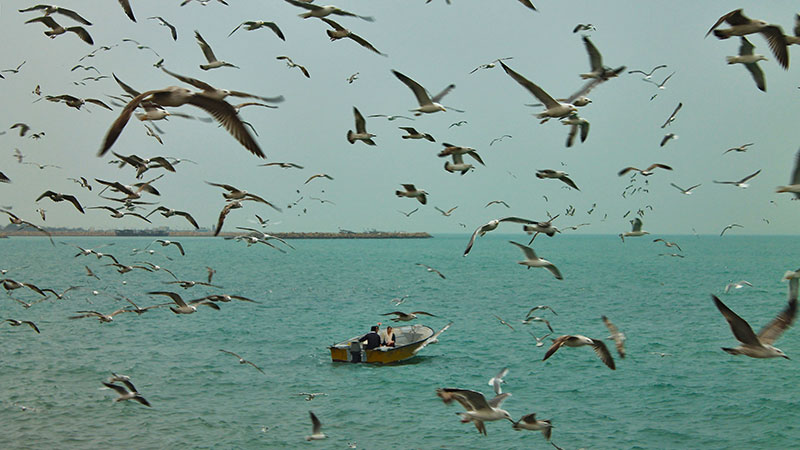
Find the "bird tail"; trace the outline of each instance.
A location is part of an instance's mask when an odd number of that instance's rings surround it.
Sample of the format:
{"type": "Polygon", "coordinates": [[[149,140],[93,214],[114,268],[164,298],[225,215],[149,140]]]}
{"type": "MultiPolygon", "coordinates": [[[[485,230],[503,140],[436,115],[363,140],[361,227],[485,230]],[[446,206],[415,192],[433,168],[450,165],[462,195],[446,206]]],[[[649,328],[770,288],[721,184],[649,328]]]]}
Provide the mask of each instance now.
{"type": "Polygon", "coordinates": [[[352,130],[348,130],[347,137],[348,142],[352,144],[355,142],[355,139],[353,139],[353,134],[354,134],[352,130]]]}
{"type": "Polygon", "coordinates": [[[718,38],[719,39],[727,39],[731,37],[730,30],[720,30],[718,29],[713,31],[714,36],[718,38]]]}
{"type": "Polygon", "coordinates": [[[721,349],[728,353],[733,355],[737,355],[740,354],[738,350],[731,348],[723,348],[721,349]]]}
{"type": "Polygon", "coordinates": [[[312,17],[312,14],[310,12],[306,12],[308,13],[299,14],[299,17],[304,18],[304,19],[312,17]]]}
{"type": "Polygon", "coordinates": [[[776,188],[776,193],[789,192],[788,187],[789,186],[780,186],[776,188]]]}
{"type": "Polygon", "coordinates": [[[736,62],[736,57],[732,56],[727,56],[726,59],[727,63],[730,64],[735,64],[736,62]]]}
{"type": "Polygon", "coordinates": [[[403,195],[403,191],[396,190],[395,192],[398,197],[402,197],[403,195]]]}
{"type": "Polygon", "coordinates": [[[340,38],[338,37],[337,37],[333,30],[327,29],[329,30],[326,30],[327,35],[330,37],[331,41],[333,41],[340,38]]]}

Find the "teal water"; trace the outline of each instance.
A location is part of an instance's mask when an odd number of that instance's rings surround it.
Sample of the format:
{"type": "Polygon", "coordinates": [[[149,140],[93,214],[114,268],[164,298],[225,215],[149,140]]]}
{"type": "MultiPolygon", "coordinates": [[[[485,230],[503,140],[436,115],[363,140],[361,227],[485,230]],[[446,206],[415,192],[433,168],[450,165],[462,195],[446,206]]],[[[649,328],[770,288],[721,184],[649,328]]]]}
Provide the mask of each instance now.
{"type": "MultiPolygon", "coordinates": [[[[152,256],[130,256],[131,249],[145,247],[149,238],[57,238],[86,248],[114,241],[115,245],[101,249],[127,264],[146,259],[174,271],[181,279],[206,280],[206,264],[218,270],[213,281],[225,289],[197,287],[187,290],[163,284],[170,275],[136,271],[122,275],[93,257],[73,257],[76,249],[39,238],[0,239],[0,268],[9,270],[6,277],[60,290],[80,284],[62,300],[48,300],[27,308],[0,293],[0,317],[35,321],[41,329],[40,335],[25,327],[0,326],[0,412],[5,448],[341,448],[354,441],[361,448],[552,448],[538,432],[514,432],[507,422],[487,423],[488,437],[458,420],[459,405],[445,405],[435,396],[436,387],[457,387],[492,392],[486,381],[504,367],[509,367],[505,390],[513,394],[503,405],[515,419],[532,412],[554,423],[553,442],[566,449],[675,448],[796,448],[800,421],[797,376],[800,357],[800,330],[789,330],[776,344],[794,359],[759,360],[725,354],[719,347],[736,344],[729,328],[709,297],[714,292],[757,330],[785,307],[787,285],[779,281],[785,270],[796,269],[800,241],[794,237],[674,236],[686,258],[657,256],[673,252],[645,237],[621,241],[613,236],[564,236],[536,238],[537,254],[557,264],[566,279],[557,282],[548,271],[517,266],[523,254],[507,240],[526,242],[526,237],[490,234],[478,240],[469,257],[461,256],[469,236],[440,236],[424,240],[293,240],[296,250],[284,255],[268,248],[205,238],[184,238],[185,258],[171,246],[152,256]],[[405,364],[382,366],[331,363],[327,346],[365,331],[391,310],[432,312],[420,322],[437,329],[453,320],[453,326],[433,345],[405,364]],[[520,324],[530,306],[550,304],[559,315],[544,312],[558,335],[574,333],[605,339],[608,333],[599,317],[605,313],[627,336],[628,356],[611,372],[588,348],[562,349],[545,363],[529,332],[545,334],[544,324],[520,324]],[[179,316],[166,309],[116,316],[113,323],[66,319],[80,309],[108,313],[126,305],[110,295],[126,295],[141,306],[164,302],[144,294],[151,290],[172,290],[191,300],[212,293],[242,294],[263,303],[223,302],[221,312],[202,307],[196,314],[179,316]],[[112,403],[115,393],[98,388],[111,371],[127,374],[153,408],[130,402],[112,403]],[[309,409],[318,414],[329,439],[308,443],[302,438],[310,432],[309,409]],[[217,350],[235,351],[265,369],[266,376],[217,350]],[[725,284],[745,278],[755,286],[722,295],[725,284]],[[445,281],[415,265],[420,261],[446,274],[445,281]],[[323,392],[329,395],[305,401],[298,392],[323,392]],[[85,277],[84,264],[92,268],[102,280],[85,277]],[[498,323],[493,313],[513,324],[516,332],[498,323]],[[405,295],[411,296],[398,308],[389,300],[405,295]]],[[[39,296],[19,289],[13,296],[31,303],[39,296]]]]}

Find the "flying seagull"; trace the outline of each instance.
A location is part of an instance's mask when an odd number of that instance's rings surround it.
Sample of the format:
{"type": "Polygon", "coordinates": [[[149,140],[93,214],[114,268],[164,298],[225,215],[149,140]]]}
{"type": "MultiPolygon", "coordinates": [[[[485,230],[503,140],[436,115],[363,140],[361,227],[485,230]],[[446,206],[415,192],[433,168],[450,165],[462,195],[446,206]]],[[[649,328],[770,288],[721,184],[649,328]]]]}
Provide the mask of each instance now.
{"type": "Polygon", "coordinates": [[[40,331],[34,322],[30,321],[22,321],[14,319],[5,319],[4,322],[9,322],[10,325],[15,327],[23,325],[27,325],[30,327],[39,335],[40,331]]]}
{"type": "Polygon", "coordinates": [[[304,438],[308,441],[325,439],[327,436],[321,431],[322,425],[320,421],[315,414],[311,411],[309,411],[310,418],[312,423],[312,434],[304,438]]]}
{"type": "Polygon", "coordinates": [[[485,207],[488,207],[495,204],[499,204],[505,206],[506,208],[510,208],[510,207],[505,201],[501,200],[492,200],[485,205],[485,207]]]}
{"type": "Polygon", "coordinates": [[[392,73],[402,82],[412,90],[419,104],[419,108],[411,110],[415,112],[414,116],[418,116],[424,113],[434,113],[440,111],[446,111],[445,107],[438,102],[453,89],[455,88],[455,84],[451,84],[438,94],[432,97],[428,93],[426,89],[414,80],[397,71],[392,70],[392,73]]]}
{"type": "Polygon", "coordinates": [[[758,175],[761,171],[761,168],[759,170],[737,181],[719,181],[713,180],[714,183],[721,184],[729,184],[737,186],[737,187],[746,188],[748,187],[747,181],[748,181],[758,175]]]}
{"type": "Polygon", "coordinates": [[[642,70],[636,70],[628,71],[628,74],[639,73],[643,74],[644,75],[644,79],[650,79],[656,70],[667,67],[667,65],[663,64],[656,66],[648,72],[646,72],[642,70]]]}
{"type": "Polygon", "coordinates": [[[419,263],[415,263],[415,265],[425,267],[428,272],[434,273],[436,274],[443,279],[446,279],[445,275],[441,273],[441,272],[434,268],[425,264],[419,263]]]}
{"type": "Polygon", "coordinates": [[[800,198],[800,150],[797,151],[795,158],[795,165],[792,173],[792,177],[789,185],[785,186],[780,186],[776,188],[776,192],[780,193],[787,192],[793,193],[795,196],[795,198],[800,198]]]}
{"type": "Polygon", "coordinates": [[[536,221],[517,217],[507,217],[499,219],[494,219],[479,227],[474,231],[462,256],[467,256],[471,250],[477,237],[482,237],[487,233],[494,230],[503,222],[509,222],[523,224],[532,224],[536,221]]]}
{"type": "Polygon", "coordinates": [[[248,364],[252,366],[256,369],[263,374],[265,374],[265,372],[259,367],[250,361],[246,360],[239,355],[235,353],[225,350],[221,349],[218,351],[232,355],[239,359],[239,364],[248,364]]]}
{"type": "Polygon", "coordinates": [[[720,39],[727,39],[733,36],[743,36],[754,33],[760,33],[767,39],[769,46],[780,65],[785,69],[788,69],[789,63],[789,57],[786,39],[783,31],[780,26],[767,23],[766,21],[750,19],[743,14],[743,9],[737,9],[726,14],[719,18],[706,34],[706,37],[713,32],[716,37],[720,39]],[[719,26],[725,22],[732,26],[727,29],[718,29],[719,26]]]}
{"type": "Polygon", "coordinates": [[[682,107],[682,102],[679,102],[679,103],[668,118],[661,127],[662,129],[671,124],[675,119],[677,114],[680,110],[682,107]]]}
{"type": "Polygon", "coordinates": [[[218,60],[210,46],[204,39],[199,32],[195,30],[195,38],[204,55],[207,60],[208,64],[203,64],[199,66],[202,70],[208,70],[223,67],[229,67],[238,68],[238,67],[225,61],[218,60]]]}
{"type": "Polygon", "coordinates": [[[425,139],[431,142],[436,142],[433,136],[429,134],[425,133],[420,133],[415,129],[411,127],[399,127],[399,129],[406,131],[406,135],[400,136],[404,139],[425,139]]]}
{"type": "Polygon", "coordinates": [[[766,60],[767,58],[759,54],[754,54],[753,50],[755,48],[745,37],[741,37],[741,44],[739,50],[739,56],[728,56],[727,59],[728,64],[733,64],[740,63],[744,65],[746,69],[750,72],[759,90],[766,92],[766,87],[764,74],[757,61],[766,60]]]}
{"type": "Polygon", "coordinates": [[[438,316],[422,311],[416,311],[409,313],[404,313],[400,311],[396,311],[388,313],[382,314],[384,316],[393,315],[397,316],[391,319],[391,320],[395,322],[401,321],[403,322],[410,321],[416,319],[419,314],[428,316],[432,317],[436,317],[438,316]]]}
{"type": "Polygon", "coordinates": [[[604,314],[601,318],[606,326],[610,333],[609,338],[615,342],[616,348],[621,358],[625,359],[626,352],[624,346],[626,339],[625,334],[619,331],[617,327],[607,318],[604,314]]]}
{"type": "Polygon", "coordinates": [[[645,235],[650,233],[646,231],[642,231],[642,222],[640,218],[637,217],[630,221],[632,225],[632,231],[619,234],[619,236],[624,243],[624,237],[637,237],[645,235]]]}
{"type": "Polygon", "coordinates": [[[521,430],[523,429],[535,431],[541,431],[544,437],[548,441],[550,441],[552,430],[551,420],[536,420],[535,413],[531,413],[524,416],[512,424],[512,428],[516,430],[521,430]]]}
{"type": "Polygon", "coordinates": [[[261,28],[266,27],[270,28],[280,39],[284,41],[286,40],[284,35],[276,23],[272,22],[264,21],[245,21],[236,27],[228,36],[229,37],[242,27],[244,27],[244,30],[249,31],[257,30],[261,28]]]}
{"type": "Polygon", "coordinates": [[[567,173],[561,171],[550,169],[540,169],[542,170],[537,170],[536,177],[540,179],[557,179],[563,182],[570,187],[579,191],[580,190],[574,182],[574,181],[569,178],[567,173]]]}
{"type": "Polygon", "coordinates": [[[306,9],[310,12],[300,14],[299,16],[305,19],[312,17],[322,18],[332,14],[342,16],[356,17],[366,21],[372,22],[375,18],[368,16],[362,16],[341,9],[333,5],[320,6],[315,4],[302,2],[297,0],[284,0],[289,4],[306,9]]]}
{"type": "Polygon", "coordinates": [[[670,140],[675,139],[677,140],[679,137],[677,134],[673,133],[667,133],[662,139],[660,143],[660,147],[664,147],[670,140]]]}
{"type": "Polygon", "coordinates": [[[502,389],[501,384],[504,384],[506,382],[502,379],[508,374],[508,368],[506,367],[501,370],[498,374],[493,377],[488,381],[488,385],[493,387],[493,389],[496,395],[502,394],[502,389]]]}
{"type": "Polygon", "coordinates": [[[138,402],[145,406],[150,407],[150,403],[135,390],[130,382],[125,384],[130,387],[127,388],[124,386],[114,384],[106,382],[102,382],[103,385],[110,389],[116,391],[119,396],[114,402],[118,402],[128,400],[133,400],[138,402]]]}
{"type": "Polygon", "coordinates": [[[94,41],[86,29],[80,26],[70,27],[64,27],[60,25],[50,16],[42,16],[26,21],[25,24],[37,22],[42,23],[50,29],[45,31],[44,34],[53,39],[59,35],[69,32],[75,33],[78,37],[89,45],[93,45],[94,41]]]}
{"type": "Polygon", "coordinates": [[[72,195],[66,194],[58,193],[48,190],[41,194],[36,200],[36,202],[46,197],[55,202],[67,201],[71,203],[80,213],[84,214],[84,210],[76,197],[72,195]]]}
{"type": "Polygon", "coordinates": [[[400,184],[404,187],[404,191],[396,190],[395,193],[398,197],[416,198],[421,204],[425,205],[427,202],[427,191],[417,189],[413,184],[400,184]]]}
{"type": "Polygon", "coordinates": [[[739,224],[733,223],[724,227],[720,234],[720,237],[722,237],[726,231],[735,227],[743,228],[743,226],[739,224]]]}
{"type": "Polygon", "coordinates": [[[176,27],[171,24],[161,17],[159,16],[154,16],[152,17],[148,17],[148,19],[153,20],[157,20],[159,23],[161,25],[168,28],[174,41],[177,41],[178,36],[177,35],[177,31],[176,27]]]}
{"type": "Polygon", "coordinates": [[[727,153],[732,151],[739,152],[746,152],[748,147],[754,145],[753,143],[748,143],[738,146],[729,148],[724,153],[723,151],[723,155],[727,153]]]}
{"type": "Polygon", "coordinates": [[[526,266],[530,269],[532,267],[543,267],[549,271],[559,280],[563,280],[561,273],[555,265],[549,261],[538,257],[532,248],[513,241],[508,241],[522,250],[526,258],[525,260],[517,262],[518,264],[526,266]]]}
{"type": "Polygon", "coordinates": [[[666,247],[676,247],[679,251],[683,251],[682,250],[678,244],[674,242],[670,242],[660,238],[656,239],[654,239],[653,242],[662,242],[664,243],[666,247]]]}
{"type": "Polygon", "coordinates": [[[673,170],[671,167],[664,164],[654,163],[649,166],[645,169],[640,169],[631,166],[621,169],[618,173],[619,176],[622,176],[631,171],[636,171],[640,173],[644,176],[649,176],[653,174],[653,170],[657,168],[661,168],[667,170],[673,170]]]}
{"type": "Polygon", "coordinates": [[[798,279],[792,278],[789,282],[789,297],[788,306],[773,320],[768,324],[756,335],[749,324],[725,305],[718,297],[712,295],[713,301],[728,323],[736,339],[742,343],[736,348],[721,348],[726,352],[735,355],[740,354],[755,358],[766,358],[781,357],[789,359],[782,351],[772,345],[792,324],[796,316],[797,310],[798,279]]]}
{"type": "MultiPolygon", "coordinates": [[[[167,291],[152,291],[146,293],[149,295],[161,295],[166,296],[173,300],[177,306],[177,308],[170,306],[171,311],[176,314],[190,314],[196,312],[197,308],[192,305],[188,305],[179,294],[167,291]]],[[[212,302],[203,301],[198,303],[200,305],[204,305],[220,311],[220,307],[212,302]]]]}
{"type": "Polygon", "coordinates": [[[454,399],[465,408],[466,412],[459,414],[462,423],[473,422],[479,432],[485,435],[486,433],[484,422],[489,421],[493,421],[505,419],[513,423],[513,420],[508,412],[499,408],[503,401],[511,395],[510,393],[504,393],[496,396],[487,402],[482,393],[470,390],[455,388],[440,388],[436,390],[437,395],[443,400],[445,404],[450,404],[454,399]]]}
{"type": "Polygon", "coordinates": [[[585,119],[578,116],[577,113],[572,113],[567,118],[561,119],[561,123],[564,125],[570,126],[570,130],[567,137],[566,143],[566,147],[570,147],[573,145],[578,132],[580,129],[580,141],[583,142],[587,139],[590,127],[590,123],[585,119]]]}
{"type": "Polygon", "coordinates": [[[580,335],[563,335],[556,339],[544,356],[543,361],[547,359],[563,346],[572,347],[591,346],[595,352],[600,358],[606,366],[608,366],[611,370],[615,370],[615,364],[611,355],[606,346],[602,341],[590,338],[580,335]]]}
{"type": "Polygon", "coordinates": [[[552,118],[561,118],[577,112],[577,107],[570,103],[562,103],[557,101],[541,88],[518,73],[514,71],[500,61],[501,66],[509,76],[535,96],[544,106],[547,109],[536,116],[542,120],[542,123],[552,118]]]}
{"type": "Polygon", "coordinates": [[[29,8],[17,10],[20,12],[40,11],[45,16],[49,16],[52,14],[60,14],[70,18],[84,25],[90,26],[93,24],[74,11],[54,5],[47,5],[41,4],[29,8]]]}
{"type": "Polygon", "coordinates": [[[692,193],[691,191],[696,188],[702,185],[698,184],[690,187],[686,189],[684,189],[677,185],[673,183],[670,183],[670,185],[681,191],[682,194],[687,195],[691,195],[692,193]]]}
{"type": "Polygon", "coordinates": [[[326,30],[327,34],[332,42],[339,39],[348,38],[354,41],[363,47],[368,49],[381,56],[387,56],[378,50],[370,43],[363,38],[347,29],[336,22],[330,19],[322,17],[321,20],[333,28],[333,30],[326,30]]]}
{"type": "Polygon", "coordinates": [[[366,125],[364,117],[356,107],[353,107],[353,111],[355,118],[355,123],[356,133],[348,129],[347,136],[348,142],[352,144],[357,140],[361,141],[368,145],[376,145],[374,141],[370,138],[377,136],[366,131],[366,125]]]}
{"type": "Polygon", "coordinates": [[[300,70],[306,78],[310,78],[310,74],[306,67],[295,63],[292,60],[292,59],[287,56],[279,56],[275,58],[279,60],[284,60],[289,68],[294,68],[296,67],[300,69],[300,70]]]}
{"type": "Polygon", "coordinates": [[[496,59],[488,63],[482,64],[477,67],[468,73],[472,74],[477,71],[483,69],[490,69],[496,67],[496,63],[500,62],[501,61],[513,59],[513,57],[504,57],[506,58],[502,58],[496,59]]]}
{"type": "Polygon", "coordinates": [[[600,79],[604,81],[617,76],[627,67],[621,66],[615,69],[603,65],[602,56],[599,51],[585,34],[582,38],[590,60],[591,72],[580,74],[581,79],[600,79]]]}
{"type": "Polygon", "coordinates": [[[726,285],[724,292],[727,294],[732,289],[740,289],[745,286],[748,286],[752,287],[753,285],[749,282],[745,280],[744,280],[726,285]]]}

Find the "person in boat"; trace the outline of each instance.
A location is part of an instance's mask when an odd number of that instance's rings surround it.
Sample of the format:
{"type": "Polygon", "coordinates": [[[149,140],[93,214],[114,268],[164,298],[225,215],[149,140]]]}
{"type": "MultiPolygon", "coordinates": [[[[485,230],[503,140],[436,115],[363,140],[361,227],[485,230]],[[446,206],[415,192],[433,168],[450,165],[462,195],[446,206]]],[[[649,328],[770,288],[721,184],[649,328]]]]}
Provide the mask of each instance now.
{"type": "Polygon", "coordinates": [[[394,347],[395,345],[395,337],[392,326],[387,326],[387,327],[384,334],[382,338],[382,344],[383,346],[394,347]]]}
{"type": "Polygon", "coordinates": [[[362,343],[366,341],[366,344],[364,345],[364,349],[367,350],[373,349],[379,347],[381,344],[381,338],[379,334],[379,326],[376,325],[371,327],[371,331],[357,340],[362,343]]]}

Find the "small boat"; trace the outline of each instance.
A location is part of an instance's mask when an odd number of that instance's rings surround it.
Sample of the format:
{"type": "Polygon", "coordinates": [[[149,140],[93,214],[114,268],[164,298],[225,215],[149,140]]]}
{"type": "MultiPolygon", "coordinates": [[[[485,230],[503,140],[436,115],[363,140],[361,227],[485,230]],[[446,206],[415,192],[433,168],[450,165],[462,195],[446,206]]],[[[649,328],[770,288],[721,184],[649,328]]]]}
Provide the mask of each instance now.
{"type": "Polygon", "coordinates": [[[392,328],[395,336],[395,347],[382,346],[366,351],[357,340],[364,335],[356,336],[328,347],[331,353],[332,361],[339,362],[358,362],[386,364],[405,360],[414,357],[417,353],[434,334],[434,330],[427,326],[417,324],[392,328]]]}

